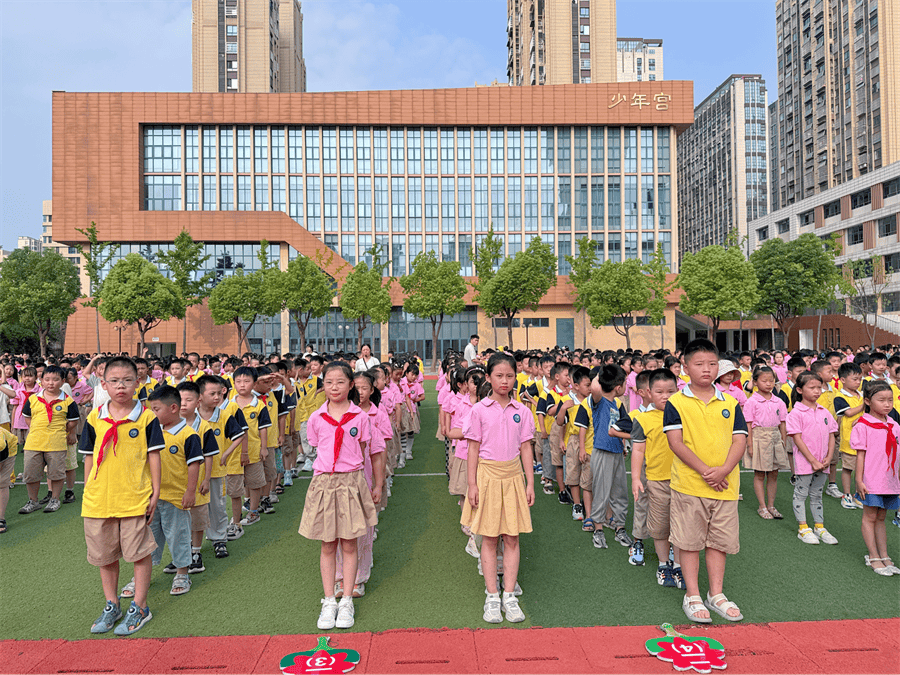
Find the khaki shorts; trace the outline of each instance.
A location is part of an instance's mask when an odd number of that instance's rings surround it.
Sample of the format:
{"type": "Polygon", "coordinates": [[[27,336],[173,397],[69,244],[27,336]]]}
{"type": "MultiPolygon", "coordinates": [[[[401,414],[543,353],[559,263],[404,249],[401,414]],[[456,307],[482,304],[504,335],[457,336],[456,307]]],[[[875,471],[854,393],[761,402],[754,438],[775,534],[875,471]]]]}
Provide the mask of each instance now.
{"type": "Polygon", "coordinates": [[[13,472],[15,465],[16,456],[15,455],[1,461],[0,462],[0,489],[8,487],[11,481],[9,477],[13,472]]]}
{"type": "Polygon", "coordinates": [[[109,518],[103,519],[84,517],[85,538],[87,546],[87,559],[90,564],[99,567],[112,564],[120,559],[133,563],[142,560],[154,552],[157,545],[145,515],[125,518],[109,518]]]}
{"type": "Polygon", "coordinates": [[[854,454],[852,455],[841,451],[840,456],[841,456],[842,470],[855,471],[857,462],[857,455],[854,454]]]}
{"type": "Polygon", "coordinates": [[[65,479],[66,451],[43,452],[24,450],[24,466],[23,479],[25,483],[41,483],[44,479],[44,466],[47,466],[47,477],[50,481],[65,479]]]}
{"type": "MultiPolygon", "coordinates": [[[[263,487],[267,482],[263,462],[256,462],[245,466],[244,467],[243,481],[245,487],[249,489],[258,489],[263,487]]],[[[274,463],[273,468],[274,471],[274,463]]]]}
{"type": "Polygon", "coordinates": [[[283,454],[287,455],[291,453],[291,451],[295,449],[294,441],[294,437],[292,433],[287,433],[286,431],[285,436],[284,445],[282,446],[282,450],[283,454]]]}
{"type": "Polygon", "coordinates": [[[567,486],[580,486],[583,490],[592,491],[592,485],[593,477],[590,465],[590,455],[587,462],[582,463],[579,459],[579,441],[577,436],[573,435],[566,444],[565,459],[565,482],[567,486]]]}
{"type": "Polygon", "coordinates": [[[209,503],[193,507],[190,509],[191,521],[191,529],[193,532],[206,530],[210,527],[209,510],[209,503]]]}
{"type": "Polygon", "coordinates": [[[230,474],[226,476],[226,496],[230,498],[243,498],[244,494],[244,474],[230,474]]]}
{"type": "Polygon", "coordinates": [[[78,466],[77,444],[71,444],[67,446],[65,462],[65,471],[77,470],[78,466]]]}
{"type": "Polygon", "coordinates": [[[689,495],[672,490],[670,512],[670,540],[673,545],[683,550],[699,551],[709,547],[728,554],[736,554],[740,551],[739,534],[738,500],[720,500],[689,495]]]}
{"type": "MultiPolygon", "coordinates": [[[[277,446],[272,448],[268,448],[266,459],[262,461],[264,476],[264,481],[267,483],[274,481],[277,475],[276,468],[276,453],[280,453],[281,449],[277,446]]],[[[246,474],[246,466],[245,468],[245,476],[246,474]]]]}
{"type": "Polygon", "coordinates": [[[670,480],[661,481],[647,480],[646,491],[649,502],[647,521],[647,530],[651,538],[658,540],[668,540],[670,535],[670,507],[671,499],[670,480]]]}
{"type": "Polygon", "coordinates": [[[552,429],[549,435],[549,439],[551,451],[551,464],[554,466],[564,466],[566,457],[566,449],[563,445],[563,428],[554,421],[552,429]]]}

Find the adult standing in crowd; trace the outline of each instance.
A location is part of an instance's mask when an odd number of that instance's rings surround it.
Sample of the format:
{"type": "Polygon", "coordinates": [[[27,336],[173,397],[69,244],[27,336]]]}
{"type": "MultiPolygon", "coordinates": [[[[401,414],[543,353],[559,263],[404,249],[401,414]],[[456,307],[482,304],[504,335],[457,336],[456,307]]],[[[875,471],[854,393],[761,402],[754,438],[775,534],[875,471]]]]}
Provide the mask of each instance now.
{"type": "Polygon", "coordinates": [[[464,357],[468,364],[470,366],[474,365],[477,354],[477,347],[480,339],[478,335],[474,333],[470,338],[469,342],[464,349],[464,357]]]}
{"type": "Polygon", "coordinates": [[[371,346],[368,344],[364,344],[361,349],[360,354],[355,366],[355,372],[364,372],[379,365],[380,360],[372,355],[371,346]]]}

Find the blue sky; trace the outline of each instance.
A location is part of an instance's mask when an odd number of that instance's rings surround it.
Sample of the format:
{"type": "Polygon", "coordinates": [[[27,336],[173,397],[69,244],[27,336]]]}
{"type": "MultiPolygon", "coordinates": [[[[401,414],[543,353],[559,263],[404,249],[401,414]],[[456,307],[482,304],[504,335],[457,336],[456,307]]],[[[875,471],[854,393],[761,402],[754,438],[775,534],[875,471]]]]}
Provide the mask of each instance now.
{"type": "MultiPolygon", "coordinates": [[[[51,198],[51,91],[191,91],[191,0],[155,0],[91,2],[26,0],[0,0],[0,247],[13,249],[18,235],[41,236],[41,200],[51,198]]],[[[460,87],[506,79],[506,0],[303,0],[305,53],[309,91],[460,87]]],[[[617,32],[619,36],[663,38],[665,50],[665,79],[693,80],[698,103],[732,73],[761,73],[770,85],[770,102],[776,98],[775,0],[618,0],[617,32]]]]}

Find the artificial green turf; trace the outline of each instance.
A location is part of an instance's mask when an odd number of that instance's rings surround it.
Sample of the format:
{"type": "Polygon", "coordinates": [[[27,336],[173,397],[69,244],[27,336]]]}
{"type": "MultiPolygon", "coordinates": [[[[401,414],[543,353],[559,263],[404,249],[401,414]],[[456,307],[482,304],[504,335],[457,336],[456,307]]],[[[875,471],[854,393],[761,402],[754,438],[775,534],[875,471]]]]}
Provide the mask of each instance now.
{"type": "MultiPolygon", "coordinates": [[[[443,476],[403,476],[444,471],[443,445],[433,437],[437,417],[432,383],[422,409],[422,431],[414,445],[415,459],[395,478],[393,494],[379,524],[374,567],[365,597],[356,601],[356,631],[378,631],[396,628],[489,627],[481,620],[484,588],[475,560],[463,552],[466,541],[459,528],[459,510],[443,476]]],[[[191,576],[195,586],[186,596],[173,597],[168,594],[172,577],[155,568],[148,600],[155,617],[141,632],[142,637],[205,635],[314,633],[322,593],[318,563],[319,545],[297,535],[307,480],[299,480],[283,494],[275,512],[229,545],[230,558],[215,560],[210,542],[204,542],[205,573],[191,576]]],[[[782,473],[777,506],[786,516],[783,521],[764,521],[757,516],[751,473],[742,475],[741,532],[742,552],[727,559],[726,590],[750,622],[893,617],[900,614],[900,577],[880,577],[862,565],[865,552],[859,529],[860,512],[841,509],[838,500],[825,496],[826,526],[840,541],[839,546],[810,546],[798,542],[790,505],[791,487],[782,473]]],[[[629,566],[626,550],[608,536],[609,550],[594,550],[590,538],[571,517],[571,509],[539,491],[532,512],[534,533],[522,536],[521,603],[528,619],[521,626],[642,625],[685,621],[680,605],[683,592],[655,585],[655,560],[649,554],[646,567],[629,566]]],[[[27,498],[24,485],[10,491],[9,532],[0,536],[0,638],[86,638],[104,603],[97,570],[87,563],[79,503],[64,506],[56,514],[16,514],[27,498]]],[[[894,559],[900,561],[900,532],[888,522],[889,547],[894,559]]],[[[121,584],[131,577],[131,565],[122,564],[121,584]]],[[[706,590],[701,566],[701,589],[706,590]]]]}

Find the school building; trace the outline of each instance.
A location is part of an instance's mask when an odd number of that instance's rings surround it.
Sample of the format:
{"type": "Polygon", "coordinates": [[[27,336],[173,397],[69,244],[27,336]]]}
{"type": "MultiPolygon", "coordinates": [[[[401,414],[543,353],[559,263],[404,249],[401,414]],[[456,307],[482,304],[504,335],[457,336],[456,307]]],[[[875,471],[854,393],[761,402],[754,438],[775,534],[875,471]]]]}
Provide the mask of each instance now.
{"type": "MultiPolygon", "coordinates": [[[[271,94],[209,93],[53,93],[53,238],[65,244],[87,243],[77,230],[96,222],[101,239],[122,244],[115,260],[134,251],[153,261],[183,229],[207,246],[208,266],[219,280],[239,269],[255,270],[260,240],[270,241],[270,259],[283,268],[298,254],[314,258],[341,285],[344,264],[355,265],[376,244],[387,258],[392,276],[407,274],[417,253],[434,250],[443,260],[459,260],[464,276],[472,276],[471,250],[492,226],[504,242],[503,256],[513,256],[537,236],[552,247],[558,258],[558,281],[535,312],[523,312],[514,328],[514,346],[625,347],[625,340],[610,325],[595,329],[573,309],[566,257],[576,251],[578,239],[590,237],[599,259],[649,258],[660,241],[676,272],[677,138],[693,121],[693,83],[677,81],[430,90],[271,94]]],[[[388,324],[370,326],[365,336],[376,354],[417,350],[423,357],[431,354],[430,323],[404,314],[400,286],[393,284],[394,309],[388,324]]],[[[470,304],[461,314],[444,320],[440,350],[464,346],[472,332],[482,335],[482,346],[507,345],[506,327],[470,304]]],[[[234,326],[214,326],[204,304],[188,310],[188,352],[237,351],[234,326]]],[[[298,331],[286,313],[257,322],[250,334],[250,349],[261,352],[301,352],[298,331]]],[[[321,352],[356,348],[356,329],[336,305],[328,315],[310,325],[306,338],[321,352]]],[[[80,307],[67,324],[65,352],[96,351],[95,310],[80,307]]],[[[147,335],[152,350],[163,355],[181,351],[182,322],[169,320],[147,335]]],[[[107,325],[101,320],[101,349],[134,351],[138,334],[132,327],[107,325]]],[[[677,331],[686,336],[703,325],[677,312],[673,301],[666,315],[665,344],[673,348],[677,331]]],[[[632,332],[632,347],[657,347],[661,330],[639,318],[632,332]]]]}

